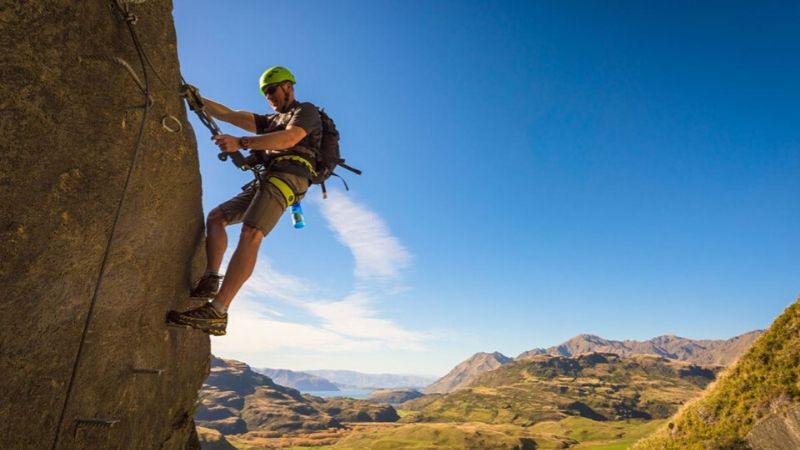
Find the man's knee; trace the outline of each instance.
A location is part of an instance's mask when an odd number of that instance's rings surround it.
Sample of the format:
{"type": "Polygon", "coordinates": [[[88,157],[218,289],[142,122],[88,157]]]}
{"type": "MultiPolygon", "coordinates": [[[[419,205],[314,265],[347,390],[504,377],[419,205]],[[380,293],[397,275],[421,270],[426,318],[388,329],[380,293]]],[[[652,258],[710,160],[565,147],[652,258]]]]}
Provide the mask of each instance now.
{"type": "Polygon", "coordinates": [[[265,236],[264,232],[259,229],[244,223],[240,237],[240,240],[251,243],[260,244],[261,241],[265,236]]]}
{"type": "Polygon", "coordinates": [[[226,217],[223,211],[218,207],[216,207],[210,211],[207,218],[207,222],[208,226],[226,226],[228,222],[226,217]]]}

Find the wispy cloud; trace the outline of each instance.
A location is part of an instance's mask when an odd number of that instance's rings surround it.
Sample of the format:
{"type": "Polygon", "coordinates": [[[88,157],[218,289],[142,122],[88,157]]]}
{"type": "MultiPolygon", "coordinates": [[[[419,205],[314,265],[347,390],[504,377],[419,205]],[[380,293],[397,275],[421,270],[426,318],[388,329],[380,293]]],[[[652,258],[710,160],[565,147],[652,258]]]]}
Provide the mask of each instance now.
{"type": "Polygon", "coordinates": [[[240,298],[246,298],[256,302],[265,298],[297,306],[302,306],[309,300],[319,295],[319,290],[311,280],[277,271],[272,266],[268,259],[261,257],[253,274],[243,287],[238,296],[240,298]]]}
{"type": "Polygon", "coordinates": [[[324,286],[318,286],[311,280],[278,271],[266,258],[261,258],[252,277],[248,280],[231,308],[228,335],[221,339],[214,339],[214,351],[220,354],[231,353],[256,353],[287,349],[330,352],[348,352],[387,349],[424,350],[424,341],[432,336],[428,333],[409,330],[382,315],[375,305],[403,289],[399,285],[400,276],[411,260],[410,254],[397,238],[393,236],[381,218],[365,206],[334,190],[327,201],[317,203],[330,228],[354,256],[356,284],[351,293],[343,298],[325,299],[324,286]],[[306,317],[290,320],[281,305],[293,307],[295,312],[301,311],[306,317]]]}
{"type": "Polygon", "coordinates": [[[323,320],[323,328],[342,336],[353,339],[363,339],[379,341],[389,348],[422,349],[422,340],[426,334],[404,329],[391,321],[379,317],[377,312],[372,306],[373,298],[365,294],[357,293],[349,296],[343,300],[323,303],[312,303],[308,305],[308,310],[317,317],[323,320]]]}
{"type": "Polygon", "coordinates": [[[350,249],[355,259],[354,273],[356,277],[366,279],[388,279],[397,278],[403,268],[407,267],[411,259],[411,255],[396,237],[392,236],[387,227],[381,218],[362,204],[357,203],[348,196],[333,190],[326,201],[318,201],[323,215],[328,222],[330,228],[335,232],[337,239],[350,249]]]}

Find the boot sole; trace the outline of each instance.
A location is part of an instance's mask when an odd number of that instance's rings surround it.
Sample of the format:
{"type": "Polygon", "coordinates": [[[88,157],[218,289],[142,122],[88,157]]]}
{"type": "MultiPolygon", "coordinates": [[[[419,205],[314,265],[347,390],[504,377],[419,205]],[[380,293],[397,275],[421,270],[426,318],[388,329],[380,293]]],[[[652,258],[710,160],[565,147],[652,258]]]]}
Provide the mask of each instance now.
{"type": "Polygon", "coordinates": [[[226,322],[218,322],[209,324],[207,320],[203,322],[199,321],[194,321],[180,316],[180,312],[176,311],[170,311],[167,316],[167,322],[177,325],[184,326],[200,330],[214,336],[221,336],[226,335],[226,322]]]}

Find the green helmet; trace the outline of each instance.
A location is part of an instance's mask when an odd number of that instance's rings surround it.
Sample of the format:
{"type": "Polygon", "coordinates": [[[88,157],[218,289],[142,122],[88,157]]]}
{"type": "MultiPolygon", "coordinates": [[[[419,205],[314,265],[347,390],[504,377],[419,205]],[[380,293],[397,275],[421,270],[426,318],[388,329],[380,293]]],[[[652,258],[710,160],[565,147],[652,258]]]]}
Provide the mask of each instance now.
{"type": "Polygon", "coordinates": [[[259,85],[262,92],[267,85],[273,84],[285,81],[289,81],[293,84],[297,83],[294,76],[287,68],[280,66],[275,66],[268,69],[261,75],[259,85]]]}

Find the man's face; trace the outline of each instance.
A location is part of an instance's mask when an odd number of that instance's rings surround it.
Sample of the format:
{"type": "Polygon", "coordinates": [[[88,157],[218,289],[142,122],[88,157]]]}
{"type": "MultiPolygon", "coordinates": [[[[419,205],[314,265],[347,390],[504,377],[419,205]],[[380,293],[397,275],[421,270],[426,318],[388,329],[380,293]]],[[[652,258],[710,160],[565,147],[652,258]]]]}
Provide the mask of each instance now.
{"type": "Polygon", "coordinates": [[[285,108],[290,104],[291,98],[291,83],[285,80],[284,82],[276,83],[265,86],[264,91],[263,90],[265,97],[272,108],[277,112],[284,112],[285,108]]]}

